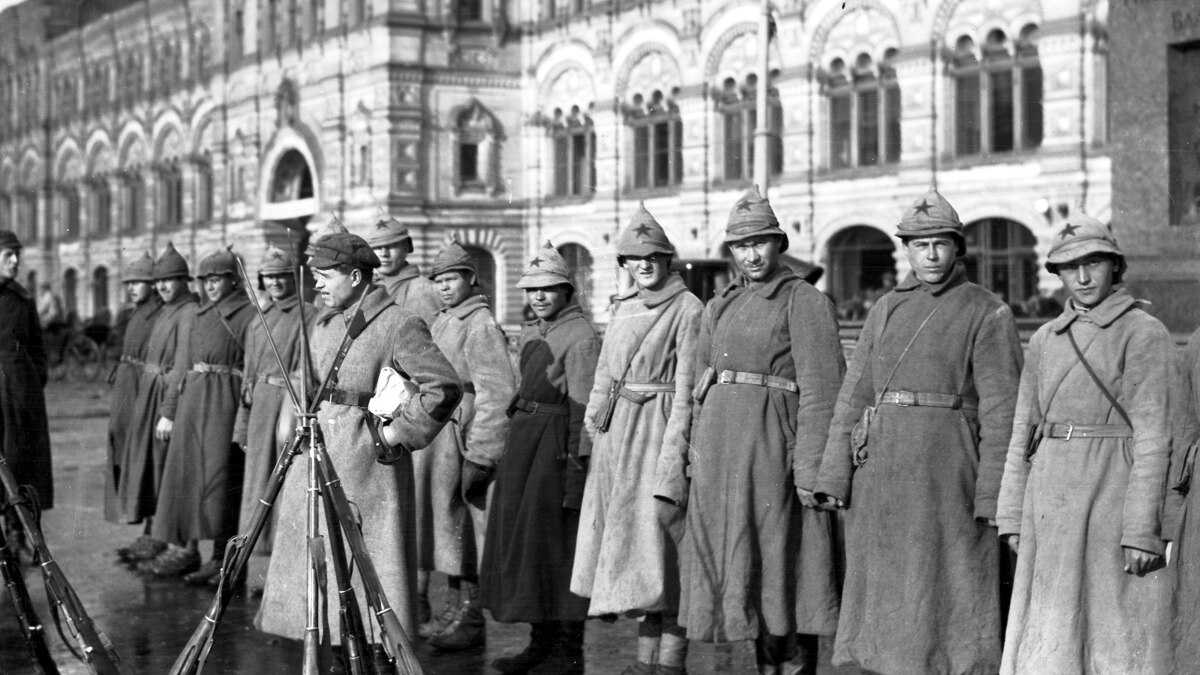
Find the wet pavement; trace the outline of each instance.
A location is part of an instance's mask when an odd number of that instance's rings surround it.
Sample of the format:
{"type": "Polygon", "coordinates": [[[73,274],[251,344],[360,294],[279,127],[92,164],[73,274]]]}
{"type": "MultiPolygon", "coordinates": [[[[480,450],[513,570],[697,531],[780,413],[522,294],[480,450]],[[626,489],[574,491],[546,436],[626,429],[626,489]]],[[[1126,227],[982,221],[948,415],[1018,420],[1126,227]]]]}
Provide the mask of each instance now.
{"type": "MultiPolygon", "coordinates": [[[[98,629],[108,637],[133,675],[166,674],[213,599],[213,590],[188,587],[179,581],[150,579],[133,573],[118,561],[113,549],[134,540],[141,527],[110,524],[103,519],[103,473],[109,392],[105,386],[53,383],[47,390],[55,468],[56,508],[43,514],[42,525],[50,548],[98,629]]],[[[300,673],[302,662],[300,642],[263,633],[252,628],[258,600],[243,592],[232,601],[221,623],[204,673],[271,675],[300,673]]],[[[496,673],[486,665],[499,656],[521,650],[527,641],[528,626],[488,622],[488,647],[466,654],[440,655],[421,644],[416,648],[427,674],[466,675],[496,673]]],[[[611,623],[588,621],[585,652],[587,674],[618,674],[636,658],[636,622],[624,619],[611,623]]],[[[689,674],[754,673],[752,646],[747,642],[721,645],[693,644],[688,661],[689,674]]],[[[0,601],[0,673],[7,675],[34,675],[38,672],[19,632],[7,593],[0,601]]],[[[26,580],[39,615],[47,627],[51,651],[63,675],[86,674],[89,668],[75,660],[55,631],[38,571],[27,567],[26,580]]],[[[829,663],[830,640],[822,640],[821,675],[852,675],[863,672],[852,668],[833,668],[829,663]]],[[[250,565],[250,586],[260,585],[268,559],[256,555],[250,565]]],[[[431,592],[436,606],[445,580],[436,577],[431,592]]],[[[201,553],[208,553],[210,544],[202,543],[201,553]]]]}

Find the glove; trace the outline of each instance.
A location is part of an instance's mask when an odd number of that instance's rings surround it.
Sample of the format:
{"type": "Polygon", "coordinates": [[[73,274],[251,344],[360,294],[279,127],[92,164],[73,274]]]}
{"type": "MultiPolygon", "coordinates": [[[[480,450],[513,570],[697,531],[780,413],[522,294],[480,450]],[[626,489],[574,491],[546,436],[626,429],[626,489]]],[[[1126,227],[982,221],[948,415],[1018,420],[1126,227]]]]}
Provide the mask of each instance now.
{"type": "Polygon", "coordinates": [[[460,480],[461,494],[464,501],[473,502],[481,497],[485,498],[487,489],[492,479],[494,471],[493,467],[482,465],[469,460],[463,461],[460,480]]]}

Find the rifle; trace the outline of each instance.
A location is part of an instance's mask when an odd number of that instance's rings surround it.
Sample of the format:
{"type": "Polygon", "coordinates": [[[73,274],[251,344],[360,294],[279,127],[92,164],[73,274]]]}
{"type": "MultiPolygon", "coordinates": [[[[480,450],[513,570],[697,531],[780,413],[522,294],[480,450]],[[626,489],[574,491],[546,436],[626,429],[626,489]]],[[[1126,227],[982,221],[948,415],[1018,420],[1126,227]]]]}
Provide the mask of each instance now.
{"type": "Polygon", "coordinates": [[[0,576],[8,590],[14,606],[19,628],[29,647],[35,662],[44,675],[59,675],[59,669],[50,654],[43,626],[35,610],[21,571],[19,561],[0,528],[0,576]]]}
{"type": "Polygon", "coordinates": [[[15,477],[5,458],[0,454],[0,482],[8,498],[8,506],[14,509],[29,541],[37,554],[52,612],[58,612],[63,616],[72,635],[78,641],[80,652],[70,649],[75,656],[86,663],[96,675],[126,675],[126,671],[110,640],[95,627],[70,583],[51,553],[40,527],[39,517],[31,495],[19,488],[15,477]]]}

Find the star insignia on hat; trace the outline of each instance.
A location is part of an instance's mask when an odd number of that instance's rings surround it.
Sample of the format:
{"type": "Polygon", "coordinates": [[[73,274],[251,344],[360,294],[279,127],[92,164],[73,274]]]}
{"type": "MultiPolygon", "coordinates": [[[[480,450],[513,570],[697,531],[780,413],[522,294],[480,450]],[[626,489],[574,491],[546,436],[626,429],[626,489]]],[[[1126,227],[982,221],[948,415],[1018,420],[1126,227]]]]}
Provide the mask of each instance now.
{"type": "Polygon", "coordinates": [[[274,250],[270,252],[268,257],[272,259],[283,259],[283,252],[279,250],[274,250]]]}
{"type": "Polygon", "coordinates": [[[646,238],[652,230],[649,226],[643,223],[634,229],[638,236],[642,238],[646,238]]]}
{"type": "Polygon", "coordinates": [[[1068,223],[1063,228],[1059,236],[1060,239],[1065,239],[1069,236],[1075,236],[1075,230],[1079,229],[1079,226],[1068,223]]]}
{"type": "Polygon", "coordinates": [[[914,207],[914,212],[929,216],[930,214],[929,212],[932,207],[924,197],[921,204],[914,207]]]}
{"type": "Polygon", "coordinates": [[[736,211],[739,213],[748,213],[752,211],[752,206],[747,198],[743,198],[739,200],[735,206],[736,211]]]}
{"type": "Polygon", "coordinates": [[[540,257],[536,257],[531,260],[529,266],[532,267],[536,267],[540,268],[543,261],[540,257]]]}

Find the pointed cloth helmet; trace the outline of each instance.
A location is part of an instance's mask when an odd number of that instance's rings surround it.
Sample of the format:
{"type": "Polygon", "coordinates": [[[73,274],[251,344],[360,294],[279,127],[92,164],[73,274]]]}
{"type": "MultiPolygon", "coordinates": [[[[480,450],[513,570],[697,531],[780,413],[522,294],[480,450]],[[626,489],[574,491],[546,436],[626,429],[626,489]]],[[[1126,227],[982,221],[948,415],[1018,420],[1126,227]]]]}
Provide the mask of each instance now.
{"type": "Polygon", "coordinates": [[[329,235],[337,233],[345,233],[349,231],[335,215],[331,215],[328,221],[321,227],[315,231],[311,238],[312,243],[318,241],[329,235]]]}
{"type": "Polygon", "coordinates": [[[562,284],[566,284],[575,289],[568,266],[558,250],[547,240],[545,244],[530,261],[522,276],[517,282],[516,286],[521,289],[538,288],[544,288],[562,284]]]}
{"type": "Polygon", "coordinates": [[[470,272],[477,275],[477,269],[474,261],[469,252],[463,248],[456,237],[450,240],[434,259],[428,278],[433,279],[445,272],[457,270],[470,272]]]}
{"type": "Polygon", "coordinates": [[[1118,261],[1118,267],[1122,273],[1126,266],[1125,257],[1109,227],[1097,219],[1082,213],[1077,213],[1070,216],[1056,235],[1045,264],[1045,268],[1052,273],[1057,274],[1057,265],[1080,259],[1094,253],[1104,253],[1114,256],[1118,261]]]}
{"type": "Polygon", "coordinates": [[[154,264],[153,275],[154,281],[179,277],[183,277],[189,280],[191,279],[187,262],[175,248],[172,242],[168,241],[164,250],[154,264]]]}
{"type": "Polygon", "coordinates": [[[655,253],[671,255],[676,250],[666,234],[663,228],[645,206],[642,202],[620,237],[617,248],[618,257],[630,256],[645,257],[655,253]]]}
{"type": "Polygon", "coordinates": [[[237,264],[233,253],[226,249],[220,249],[201,260],[197,276],[202,279],[212,276],[226,275],[236,277],[238,276],[237,264]]]}
{"type": "Polygon", "coordinates": [[[406,227],[394,218],[389,216],[379,220],[373,225],[366,238],[367,241],[372,248],[378,248],[398,245],[405,243],[412,246],[412,239],[406,227]]]}
{"type": "Polygon", "coordinates": [[[729,244],[749,238],[763,236],[777,236],[782,239],[781,252],[788,249],[788,237],[781,227],[779,221],[768,200],[760,195],[756,186],[747,190],[732,208],[727,223],[724,243],[729,244]]]}
{"type": "Polygon", "coordinates": [[[152,282],[154,279],[154,268],[155,262],[148,252],[144,252],[143,256],[130,263],[126,268],[122,276],[122,282],[152,282]]]}
{"type": "Polygon", "coordinates": [[[274,245],[270,245],[265,252],[258,272],[259,276],[268,275],[291,274],[296,266],[294,256],[290,253],[274,245]]]}

